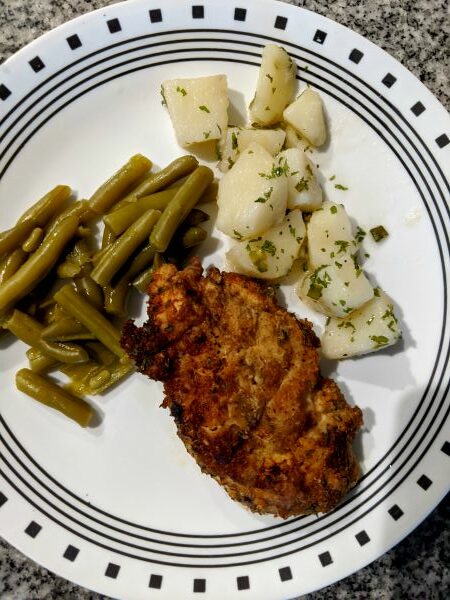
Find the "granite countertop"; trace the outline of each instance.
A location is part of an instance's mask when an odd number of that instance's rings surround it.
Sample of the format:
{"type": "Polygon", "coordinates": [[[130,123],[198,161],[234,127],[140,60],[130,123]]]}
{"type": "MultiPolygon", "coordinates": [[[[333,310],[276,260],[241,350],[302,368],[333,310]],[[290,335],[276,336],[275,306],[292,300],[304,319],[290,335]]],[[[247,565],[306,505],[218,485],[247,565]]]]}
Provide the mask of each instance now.
{"type": "MultiPolygon", "coordinates": [[[[362,34],[394,56],[426,85],[448,109],[450,105],[450,66],[449,45],[450,23],[447,0],[381,0],[374,2],[367,0],[311,0],[289,1],[322,14],[362,34]]],[[[450,538],[448,524],[450,520],[450,494],[420,526],[401,543],[378,560],[359,572],[328,588],[307,596],[307,600],[344,599],[442,599],[450,597],[450,538]]],[[[0,62],[43,33],[72,18],[94,9],[115,3],[107,0],[40,0],[34,3],[23,0],[4,0],[0,5],[0,62]]],[[[56,576],[28,559],[5,542],[0,540],[0,599],[5,600],[61,599],[70,600],[99,600],[104,597],[83,589],[56,576]]]]}

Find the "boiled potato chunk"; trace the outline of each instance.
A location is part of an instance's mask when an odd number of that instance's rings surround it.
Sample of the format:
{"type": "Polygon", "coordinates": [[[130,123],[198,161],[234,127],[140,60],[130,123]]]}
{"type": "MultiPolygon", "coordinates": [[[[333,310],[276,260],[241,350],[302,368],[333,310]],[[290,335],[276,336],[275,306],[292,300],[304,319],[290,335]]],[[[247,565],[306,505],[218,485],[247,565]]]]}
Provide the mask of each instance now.
{"type": "Polygon", "coordinates": [[[228,171],[233,165],[236,160],[238,155],[246,149],[251,143],[257,143],[267,150],[273,156],[279,153],[283,145],[285,138],[285,132],[280,129],[270,129],[266,130],[258,129],[246,129],[238,127],[230,127],[223,139],[219,144],[219,149],[221,157],[221,161],[218,168],[223,172],[228,171]]]}
{"type": "Polygon", "coordinates": [[[320,95],[314,90],[307,88],[297,99],[284,110],[283,115],[283,119],[297,130],[303,136],[307,138],[314,146],[318,147],[324,144],[327,138],[326,126],[322,102],[320,95]]]}
{"type": "Polygon", "coordinates": [[[313,272],[305,275],[301,281],[298,290],[299,297],[317,311],[329,316],[342,318],[363,305],[374,296],[374,291],[369,281],[350,255],[346,255],[338,261],[322,265],[313,272]]]}
{"type": "Polygon", "coordinates": [[[228,105],[227,79],[225,75],[214,75],[214,76],[186,79],[176,79],[163,82],[162,91],[177,138],[181,146],[186,147],[193,144],[221,138],[226,129],[228,121],[227,109],[228,105]]]}
{"type": "Polygon", "coordinates": [[[344,319],[331,318],[327,324],[322,339],[322,351],[325,357],[332,359],[338,359],[370,353],[392,345],[401,338],[401,332],[391,299],[377,287],[374,298],[344,319]]]}
{"type": "Polygon", "coordinates": [[[285,215],[287,203],[287,179],[283,170],[278,169],[272,156],[261,145],[253,143],[239,156],[235,164],[219,181],[218,196],[218,214],[216,224],[217,228],[226,234],[239,240],[253,238],[282,223],[285,215]]]}
{"type": "Polygon", "coordinates": [[[310,265],[315,269],[324,264],[327,264],[335,260],[339,260],[345,254],[355,252],[357,248],[352,231],[352,226],[346,211],[342,205],[328,201],[323,203],[322,207],[312,214],[307,228],[308,236],[308,248],[310,265]]]}
{"type": "Polygon", "coordinates": [[[238,272],[251,276],[264,279],[274,279],[286,275],[292,267],[294,260],[298,257],[305,235],[305,227],[301,212],[296,210],[287,214],[281,225],[272,228],[256,239],[237,243],[227,254],[227,259],[238,272]]]}
{"type": "Polygon", "coordinates": [[[283,157],[287,161],[288,169],[288,208],[292,209],[297,208],[303,211],[313,211],[319,208],[322,203],[322,190],[315,176],[315,168],[304,152],[296,148],[281,151],[277,158],[283,157]]]}
{"type": "Polygon", "coordinates": [[[259,72],[255,95],[249,108],[251,122],[261,126],[265,126],[280,122],[285,108],[294,98],[296,82],[296,66],[285,50],[277,45],[269,44],[264,47],[262,54],[262,60],[259,72]]]}
{"type": "Polygon", "coordinates": [[[285,132],[286,136],[285,141],[285,148],[289,149],[292,148],[296,148],[304,152],[312,153],[314,148],[311,143],[290,125],[286,123],[285,128],[285,132]]]}

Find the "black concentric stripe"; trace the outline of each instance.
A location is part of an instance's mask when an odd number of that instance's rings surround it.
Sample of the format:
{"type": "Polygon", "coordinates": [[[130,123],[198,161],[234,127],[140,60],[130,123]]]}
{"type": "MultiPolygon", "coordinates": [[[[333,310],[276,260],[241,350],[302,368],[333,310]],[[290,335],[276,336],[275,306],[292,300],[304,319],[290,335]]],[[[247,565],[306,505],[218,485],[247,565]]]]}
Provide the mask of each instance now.
{"type": "MultiPolygon", "coordinates": [[[[314,56],[338,69],[357,81],[378,96],[381,101],[392,109],[419,141],[437,169],[443,180],[446,187],[450,192],[450,184],[444,175],[440,166],[426,144],[418,133],[397,107],[384,96],[357,75],[330,59],[318,53],[288,41],[261,34],[246,32],[237,32],[232,30],[212,28],[203,28],[201,29],[178,29],[133,37],[114,44],[107,45],[72,62],[57,71],[30,91],[17,103],[10,110],[0,122],[0,126],[29,98],[42,87],[62,73],[86,60],[109,50],[134,42],[169,35],[192,33],[198,34],[209,33],[223,33],[229,35],[251,37],[286,45],[314,56]]],[[[260,47],[263,45],[239,40],[240,44],[260,47]]],[[[161,45],[168,43],[178,43],[178,40],[167,42],[160,41],[149,46],[161,45]]],[[[228,40],[220,39],[221,42],[237,43],[234,40],[228,40]]],[[[193,41],[191,38],[185,41],[193,41]]],[[[194,41],[205,41],[201,39],[194,41]]]]}

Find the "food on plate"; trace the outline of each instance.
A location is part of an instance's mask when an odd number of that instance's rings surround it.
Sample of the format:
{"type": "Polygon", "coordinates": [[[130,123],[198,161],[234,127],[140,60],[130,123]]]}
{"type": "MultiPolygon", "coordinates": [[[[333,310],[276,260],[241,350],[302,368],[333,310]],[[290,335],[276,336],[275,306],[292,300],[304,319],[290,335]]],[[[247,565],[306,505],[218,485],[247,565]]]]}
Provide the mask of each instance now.
{"type": "Polygon", "coordinates": [[[370,353],[389,346],[397,342],[401,337],[401,332],[391,299],[380,289],[376,287],[374,297],[359,309],[354,311],[350,315],[343,319],[329,318],[322,339],[322,353],[326,358],[338,359],[370,353]]]}
{"type": "Polygon", "coordinates": [[[176,79],[162,82],[161,91],[169,113],[180,146],[186,147],[190,145],[207,141],[220,139],[228,124],[228,102],[227,79],[225,75],[214,75],[214,76],[185,79],[176,79]]]}
{"type": "Polygon", "coordinates": [[[355,434],[363,424],[360,408],[349,406],[335,382],[321,377],[319,371],[318,341],[308,321],[299,319],[278,306],[271,287],[260,281],[213,268],[204,276],[199,260],[193,258],[183,271],[167,263],[155,271],[149,286],[148,321],[140,328],[130,321],[124,326],[121,344],[140,371],[152,378],[163,382],[165,395],[163,406],[169,408],[176,422],[179,435],[202,469],[224,486],[230,496],[258,512],[285,517],[331,510],[357,480],[359,469],[351,447],[355,434]]]}
{"type": "Polygon", "coordinates": [[[290,209],[299,209],[303,211],[313,211],[321,206],[323,197],[322,190],[317,180],[313,163],[309,160],[304,151],[297,148],[290,148],[279,153],[278,160],[285,163],[287,166],[286,174],[288,181],[288,194],[287,207],[290,209]]]}
{"type": "Polygon", "coordinates": [[[281,151],[286,135],[282,129],[254,129],[238,127],[229,127],[224,135],[219,142],[218,147],[218,153],[220,157],[220,161],[217,167],[223,172],[228,171],[235,163],[239,154],[245,150],[251,143],[256,143],[266,149],[268,153],[274,156],[281,151]]]}
{"type": "Polygon", "coordinates": [[[306,232],[301,211],[293,211],[288,213],[281,224],[266,231],[263,235],[253,239],[239,242],[232,247],[226,255],[229,262],[240,273],[265,279],[273,279],[287,275],[291,269],[294,262],[298,257],[306,232]]]}
{"type": "Polygon", "coordinates": [[[209,218],[205,212],[192,207],[199,201],[212,199],[216,191],[211,170],[200,165],[194,156],[179,157],[158,173],[150,173],[151,161],[142,155],[135,155],[109,179],[96,190],[89,200],[74,201],[69,186],[57,186],[24,213],[13,228],[0,235],[0,324],[3,334],[7,331],[30,346],[27,352],[30,370],[21,370],[17,376],[18,388],[39,401],[48,393],[47,403],[84,426],[90,422],[94,410],[76,396],[103,392],[134,370],[119,343],[120,330],[127,313],[127,298],[132,288],[145,291],[153,269],[160,264],[158,249],[172,243],[171,260],[179,260],[192,247],[204,240],[207,233],[199,225],[209,218]],[[46,375],[50,370],[59,371],[68,377],[70,392],[60,387],[46,375]],[[104,228],[101,248],[97,247],[94,224],[103,217],[104,228]],[[154,246],[149,242],[158,223],[154,246]],[[85,408],[78,414],[71,409],[80,405],[85,408]]]}
{"type": "Polygon", "coordinates": [[[281,175],[283,167],[277,164],[273,157],[260,144],[252,143],[240,156],[232,168],[220,179],[217,199],[218,211],[216,227],[221,231],[237,240],[250,239],[263,233],[273,227],[281,224],[285,215],[287,200],[287,178],[281,175]]]}
{"type": "Polygon", "coordinates": [[[255,94],[249,106],[249,114],[251,122],[259,126],[266,126],[281,122],[284,108],[290,103],[294,97],[296,82],[296,66],[284,48],[269,43],[263,48],[261,64],[258,75],[255,94]]]}
{"type": "Polygon", "coordinates": [[[283,115],[284,121],[289,124],[311,143],[314,147],[320,147],[326,142],[327,136],[327,131],[322,101],[320,95],[314,90],[307,88],[300,95],[297,99],[284,110],[283,115]]]}
{"type": "Polygon", "coordinates": [[[370,229],[370,232],[374,241],[378,243],[380,241],[384,239],[389,235],[387,230],[381,225],[375,227],[370,229]]]}

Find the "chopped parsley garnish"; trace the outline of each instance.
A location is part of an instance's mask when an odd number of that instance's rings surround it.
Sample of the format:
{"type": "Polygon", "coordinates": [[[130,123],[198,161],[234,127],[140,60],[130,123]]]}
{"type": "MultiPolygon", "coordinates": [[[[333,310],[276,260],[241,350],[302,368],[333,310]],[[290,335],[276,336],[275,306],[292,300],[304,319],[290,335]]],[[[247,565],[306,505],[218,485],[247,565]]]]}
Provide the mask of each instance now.
{"type": "Polygon", "coordinates": [[[266,111],[270,111],[270,107],[267,105],[264,110],[266,111]]]}
{"type": "Polygon", "coordinates": [[[268,191],[264,192],[262,197],[258,197],[255,201],[257,203],[265,203],[270,197],[273,191],[273,187],[270,187],[268,191]]]}
{"type": "Polygon", "coordinates": [[[349,189],[348,187],[341,184],[335,184],[334,188],[339,190],[346,191],[349,189]]]}
{"type": "Polygon", "coordinates": [[[211,132],[210,131],[206,131],[204,132],[203,133],[204,139],[208,139],[210,136],[211,132]]]}
{"type": "Polygon", "coordinates": [[[163,106],[167,106],[167,103],[163,86],[161,85],[160,89],[160,93],[162,98],[161,103],[163,106]]]}
{"type": "Polygon", "coordinates": [[[294,237],[297,243],[300,244],[303,238],[299,236],[297,236],[296,231],[296,230],[290,223],[289,225],[289,230],[290,234],[294,237]]]}
{"type": "Polygon", "coordinates": [[[276,90],[276,87],[272,87],[272,94],[274,94],[276,90]]]}
{"type": "Polygon", "coordinates": [[[228,164],[228,168],[230,169],[234,166],[235,162],[229,157],[227,159],[228,164]]]}
{"type": "Polygon", "coordinates": [[[303,176],[295,186],[295,189],[299,192],[307,191],[309,188],[308,182],[303,176]]]}
{"type": "Polygon", "coordinates": [[[309,288],[308,293],[307,291],[307,296],[314,300],[319,300],[322,295],[322,286],[312,283],[309,288]]]}
{"type": "Polygon", "coordinates": [[[269,74],[264,75],[268,78],[271,83],[273,83],[273,77],[269,74]]]}
{"type": "Polygon", "coordinates": [[[382,320],[386,320],[390,321],[387,324],[388,328],[393,332],[397,331],[396,330],[394,325],[398,323],[398,321],[393,311],[393,306],[392,304],[388,304],[388,308],[382,316],[382,320]]]}
{"type": "Polygon", "coordinates": [[[389,343],[388,337],[381,335],[378,336],[374,335],[373,336],[369,336],[369,339],[373,341],[375,343],[375,347],[378,348],[382,347],[389,343]]]}
{"type": "Polygon", "coordinates": [[[336,176],[335,174],[333,175],[329,178],[329,181],[331,181],[335,180],[336,176]]]}
{"type": "Polygon", "coordinates": [[[199,108],[199,110],[204,111],[202,112],[210,113],[210,111],[206,105],[201,105],[197,108],[199,108]]]}
{"type": "Polygon", "coordinates": [[[375,289],[374,287],[374,296],[379,297],[380,297],[380,288],[376,287],[375,289]]]}
{"type": "Polygon", "coordinates": [[[233,230],[233,234],[236,239],[240,240],[244,239],[243,238],[242,234],[238,231],[237,230],[233,230]]]}
{"type": "Polygon", "coordinates": [[[231,140],[232,144],[232,149],[234,150],[238,148],[238,143],[237,136],[235,132],[232,132],[231,140]]]}
{"type": "Polygon", "coordinates": [[[311,283],[316,284],[326,289],[331,281],[331,278],[327,271],[326,271],[321,275],[318,274],[329,265],[322,265],[314,271],[310,278],[311,283]]]}
{"type": "Polygon", "coordinates": [[[339,248],[339,253],[345,253],[347,250],[350,244],[348,241],[342,240],[337,240],[333,243],[339,248]]]}
{"type": "Polygon", "coordinates": [[[332,214],[336,214],[337,212],[337,208],[336,206],[332,206],[330,207],[330,211],[332,214]]]}
{"type": "Polygon", "coordinates": [[[355,238],[355,240],[357,243],[361,243],[364,239],[366,235],[366,233],[361,227],[357,226],[355,238]]]}
{"type": "Polygon", "coordinates": [[[275,256],[276,250],[276,246],[269,240],[265,240],[261,246],[261,250],[273,256],[275,256]]]}
{"type": "Polygon", "coordinates": [[[267,262],[267,258],[262,248],[258,248],[252,249],[248,243],[246,249],[249,255],[249,258],[260,273],[266,272],[268,269],[267,262]]]}
{"type": "Polygon", "coordinates": [[[268,179],[274,179],[280,177],[284,175],[287,176],[291,173],[286,158],[280,157],[278,166],[274,164],[272,166],[272,171],[268,174],[260,171],[259,176],[268,179]]]}
{"type": "Polygon", "coordinates": [[[220,125],[218,124],[217,123],[217,127],[219,131],[220,135],[222,135],[222,129],[220,125]]]}
{"type": "Polygon", "coordinates": [[[381,225],[380,225],[369,230],[375,242],[377,243],[384,239],[389,235],[387,230],[381,225]]]}
{"type": "Polygon", "coordinates": [[[185,89],[186,88],[184,88],[177,86],[176,89],[176,91],[182,95],[183,97],[187,95],[187,93],[185,89]]]}

